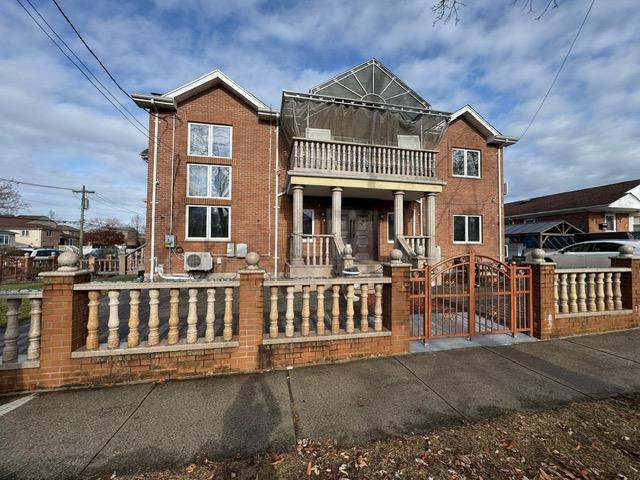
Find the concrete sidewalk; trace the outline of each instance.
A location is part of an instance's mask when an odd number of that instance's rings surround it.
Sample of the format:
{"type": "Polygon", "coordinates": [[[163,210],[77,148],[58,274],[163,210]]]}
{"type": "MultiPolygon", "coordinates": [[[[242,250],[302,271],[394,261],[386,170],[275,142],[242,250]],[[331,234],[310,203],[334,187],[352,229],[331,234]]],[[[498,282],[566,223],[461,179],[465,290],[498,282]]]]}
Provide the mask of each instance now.
{"type": "Polygon", "coordinates": [[[428,430],[435,427],[495,416],[514,410],[551,408],[569,402],[640,390],[640,329],[623,332],[498,347],[482,347],[298,368],[292,370],[110,388],[43,393],[9,411],[12,398],[0,398],[0,479],[12,479],[93,477],[115,471],[122,473],[186,464],[207,458],[238,453],[247,454],[291,448],[298,437],[347,443],[361,442],[379,437],[428,430]]]}

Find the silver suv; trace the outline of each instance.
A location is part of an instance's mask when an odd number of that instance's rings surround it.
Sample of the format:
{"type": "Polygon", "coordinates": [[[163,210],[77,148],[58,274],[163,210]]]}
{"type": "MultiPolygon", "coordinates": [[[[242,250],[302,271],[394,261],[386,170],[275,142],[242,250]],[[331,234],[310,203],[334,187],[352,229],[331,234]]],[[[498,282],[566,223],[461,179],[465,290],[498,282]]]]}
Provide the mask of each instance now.
{"type": "Polygon", "coordinates": [[[545,257],[546,260],[556,263],[559,268],[611,267],[610,257],[617,255],[621,246],[626,245],[630,245],[635,249],[634,255],[640,255],[640,240],[593,240],[591,241],[580,242],[553,252],[548,252],[545,257]]]}

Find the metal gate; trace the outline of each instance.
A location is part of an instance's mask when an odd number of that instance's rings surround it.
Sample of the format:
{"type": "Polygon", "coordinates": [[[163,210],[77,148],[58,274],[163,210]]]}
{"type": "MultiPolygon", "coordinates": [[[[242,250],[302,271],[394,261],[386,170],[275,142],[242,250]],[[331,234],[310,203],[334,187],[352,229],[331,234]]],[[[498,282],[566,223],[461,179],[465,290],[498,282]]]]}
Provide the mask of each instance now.
{"type": "Polygon", "coordinates": [[[519,332],[531,334],[532,314],[531,291],[531,267],[504,263],[492,258],[471,254],[454,257],[424,268],[411,269],[411,339],[427,341],[431,339],[439,338],[501,333],[510,333],[515,336],[519,332]]]}

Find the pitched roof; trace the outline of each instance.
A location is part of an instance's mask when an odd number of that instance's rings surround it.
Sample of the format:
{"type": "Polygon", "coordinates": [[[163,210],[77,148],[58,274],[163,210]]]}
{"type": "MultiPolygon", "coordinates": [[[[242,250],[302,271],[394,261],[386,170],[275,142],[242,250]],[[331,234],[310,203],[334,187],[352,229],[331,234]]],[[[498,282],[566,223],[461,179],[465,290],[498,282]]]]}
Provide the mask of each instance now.
{"type": "Polygon", "coordinates": [[[504,135],[493,126],[470,105],[466,105],[450,115],[450,122],[454,122],[457,118],[464,118],[467,120],[486,137],[489,143],[498,143],[506,145],[510,145],[514,144],[518,141],[517,137],[508,136],[504,135]]]}
{"type": "Polygon", "coordinates": [[[410,88],[389,69],[374,57],[340,74],[325,82],[312,88],[309,93],[334,97],[386,104],[397,105],[430,110],[430,104],[410,88]]]}
{"type": "Polygon", "coordinates": [[[46,216],[20,215],[15,216],[13,215],[0,215],[0,228],[27,229],[57,229],[57,224],[46,216]]]}
{"type": "Polygon", "coordinates": [[[615,202],[628,194],[635,188],[640,186],[640,179],[611,184],[566,192],[565,192],[518,201],[505,204],[505,217],[519,216],[570,209],[586,209],[590,207],[596,207],[609,206],[615,202]]]}

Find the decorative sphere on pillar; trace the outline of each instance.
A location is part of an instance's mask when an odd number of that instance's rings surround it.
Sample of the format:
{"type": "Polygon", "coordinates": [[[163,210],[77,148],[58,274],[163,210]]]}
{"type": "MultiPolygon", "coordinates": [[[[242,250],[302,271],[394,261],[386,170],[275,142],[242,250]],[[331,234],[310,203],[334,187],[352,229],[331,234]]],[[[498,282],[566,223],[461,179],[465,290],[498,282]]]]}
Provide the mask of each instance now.
{"type": "Polygon", "coordinates": [[[393,249],[390,253],[390,263],[392,263],[397,264],[402,262],[402,258],[403,256],[402,252],[398,249],[393,249]]]}
{"type": "Polygon", "coordinates": [[[629,245],[622,245],[619,249],[619,257],[626,258],[630,258],[634,256],[634,250],[633,246],[629,245]]]}
{"type": "Polygon", "coordinates": [[[249,252],[246,256],[245,260],[247,265],[247,269],[254,270],[258,269],[259,267],[258,266],[260,258],[259,254],[255,252],[249,252]]]}
{"type": "Polygon", "coordinates": [[[545,263],[545,257],[546,253],[545,250],[539,248],[535,248],[537,249],[532,250],[531,254],[532,256],[532,263],[545,263]]]}
{"type": "Polygon", "coordinates": [[[417,245],[415,251],[416,255],[421,257],[424,256],[425,250],[424,246],[422,245],[417,245]]]}
{"type": "Polygon", "coordinates": [[[351,244],[346,244],[343,250],[343,253],[345,257],[349,257],[351,256],[353,252],[351,244]]]}
{"type": "Polygon", "coordinates": [[[65,271],[70,272],[79,270],[79,255],[72,251],[68,250],[58,256],[57,260],[58,264],[58,271],[65,271]]]}

